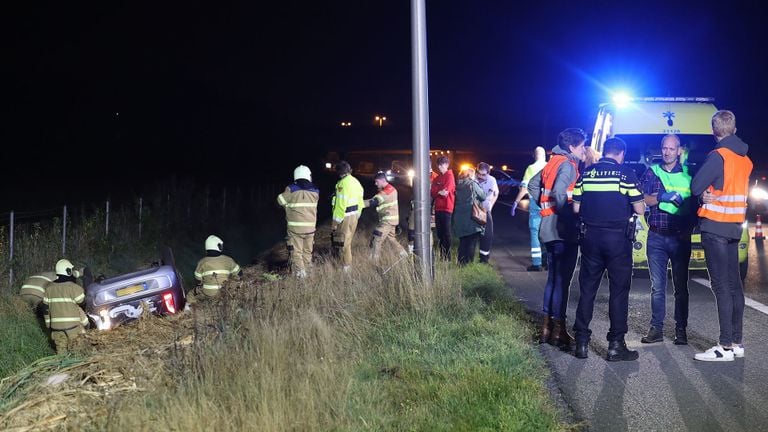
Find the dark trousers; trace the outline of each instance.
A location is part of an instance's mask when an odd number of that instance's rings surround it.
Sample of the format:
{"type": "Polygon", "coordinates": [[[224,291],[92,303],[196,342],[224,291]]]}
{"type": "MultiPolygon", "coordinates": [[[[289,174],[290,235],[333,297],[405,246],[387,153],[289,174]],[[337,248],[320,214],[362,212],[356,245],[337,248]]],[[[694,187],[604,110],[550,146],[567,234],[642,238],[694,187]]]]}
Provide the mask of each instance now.
{"type": "Polygon", "coordinates": [[[649,230],[647,241],[647,254],[649,270],[651,281],[651,306],[652,316],[650,325],[661,331],[663,328],[666,311],[667,268],[671,261],[675,306],[674,311],[674,317],[677,329],[685,329],[687,325],[689,305],[688,273],[691,251],[690,234],[672,235],[663,235],[649,230]]]}
{"type": "Polygon", "coordinates": [[[739,239],[732,239],[704,231],[701,236],[703,246],[712,289],[716,299],[720,329],[719,344],[725,346],[729,346],[733,343],[742,344],[743,315],[745,302],[740,275],[738,256],[738,247],[739,239]]]}
{"type": "Polygon", "coordinates": [[[588,227],[581,245],[581,263],[579,279],[580,291],[580,297],[577,308],[574,329],[577,342],[588,342],[592,333],[589,327],[593,314],[595,298],[601,282],[603,274],[607,269],[609,278],[609,312],[610,326],[607,338],[608,342],[622,341],[628,329],[627,321],[628,315],[628,300],[632,274],[632,243],[627,237],[624,229],[612,229],[588,227]]]}
{"type": "Polygon", "coordinates": [[[475,255],[478,241],[482,235],[478,232],[467,236],[460,237],[460,241],[458,249],[458,263],[462,265],[470,263],[473,261],[475,255]]]}
{"type": "Polygon", "coordinates": [[[543,306],[542,310],[546,315],[559,320],[565,320],[571,282],[575,268],[578,255],[578,244],[561,241],[546,242],[548,269],[548,278],[544,289],[543,306]]]}
{"type": "Polygon", "coordinates": [[[481,237],[479,243],[479,261],[483,263],[487,263],[489,261],[493,240],[494,231],[493,220],[491,212],[487,212],[487,221],[484,233],[481,237]]]}
{"type": "Polygon", "coordinates": [[[450,260],[451,256],[450,252],[452,240],[451,234],[452,230],[452,225],[451,221],[452,217],[452,213],[440,211],[436,211],[435,214],[436,232],[438,239],[442,258],[446,260],[450,260]]]}

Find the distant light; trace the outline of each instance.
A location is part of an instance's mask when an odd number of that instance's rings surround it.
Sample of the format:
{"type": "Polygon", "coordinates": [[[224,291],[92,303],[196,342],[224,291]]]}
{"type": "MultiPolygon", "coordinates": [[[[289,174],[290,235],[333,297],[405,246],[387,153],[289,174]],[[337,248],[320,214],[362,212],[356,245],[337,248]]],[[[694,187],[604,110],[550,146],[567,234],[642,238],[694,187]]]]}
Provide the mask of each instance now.
{"type": "Polygon", "coordinates": [[[446,151],[447,154],[450,154],[450,151],[446,151]]]}
{"type": "Polygon", "coordinates": [[[507,171],[508,167],[507,165],[502,165],[501,169],[504,171],[507,171]]]}
{"type": "Polygon", "coordinates": [[[623,107],[629,104],[632,100],[632,99],[627,93],[623,92],[618,92],[613,95],[613,102],[619,107],[623,107]]]}
{"type": "Polygon", "coordinates": [[[386,117],[382,117],[382,120],[386,121],[388,119],[386,117]]]}
{"type": "Polygon", "coordinates": [[[330,163],[325,163],[325,167],[326,169],[330,169],[332,168],[332,164],[330,163]]]}
{"type": "Polygon", "coordinates": [[[375,116],[375,120],[377,121],[381,119],[379,116],[375,116]]]}
{"type": "Polygon", "coordinates": [[[413,179],[415,176],[415,171],[413,169],[409,169],[407,172],[407,175],[409,179],[413,179]]]}
{"type": "Polygon", "coordinates": [[[489,168],[492,169],[495,167],[492,165],[490,165],[489,168]]]}
{"type": "Polygon", "coordinates": [[[765,189],[758,187],[756,187],[751,190],[750,195],[753,198],[759,200],[768,200],[768,193],[765,189]]]}
{"type": "Polygon", "coordinates": [[[472,168],[472,165],[468,163],[464,163],[460,165],[460,171],[462,172],[470,168],[472,168]]]}

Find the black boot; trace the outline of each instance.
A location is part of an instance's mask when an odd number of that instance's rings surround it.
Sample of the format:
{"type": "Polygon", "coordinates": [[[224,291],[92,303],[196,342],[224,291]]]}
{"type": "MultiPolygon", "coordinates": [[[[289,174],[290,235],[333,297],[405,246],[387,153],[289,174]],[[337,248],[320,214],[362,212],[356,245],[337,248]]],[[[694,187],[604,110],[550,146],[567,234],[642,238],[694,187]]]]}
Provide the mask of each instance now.
{"type": "Polygon", "coordinates": [[[688,343],[686,329],[684,328],[676,328],[675,333],[674,345],[687,345],[688,343]]]}
{"type": "Polygon", "coordinates": [[[545,316],[542,325],[540,332],[539,341],[540,344],[548,343],[551,336],[553,326],[553,322],[549,316],[545,316]]]}
{"type": "Polygon", "coordinates": [[[588,357],[588,343],[586,342],[577,342],[575,352],[574,354],[576,358],[583,359],[589,358],[588,357]]]}
{"type": "Polygon", "coordinates": [[[630,350],[626,347],[626,343],[622,340],[623,341],[613,341],[609,342],[607,357],[607,361],[611,362],[616,361],[633,361],[638,359],[639,355],[637,351],[630,350]]]}
{"type": "Polygon", "coordinates": [[[663,341],[663,334],[661,330],[653,326],[651,326],[646,336],[642,337],[641,340],[642,343],[655,343],[663,341]]]}

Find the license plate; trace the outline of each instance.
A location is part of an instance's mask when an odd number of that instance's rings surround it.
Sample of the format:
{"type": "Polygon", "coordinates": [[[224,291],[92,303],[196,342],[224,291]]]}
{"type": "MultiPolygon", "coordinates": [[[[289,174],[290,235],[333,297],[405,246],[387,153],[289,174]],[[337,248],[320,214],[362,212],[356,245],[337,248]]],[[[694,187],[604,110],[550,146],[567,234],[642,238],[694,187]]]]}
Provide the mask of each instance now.
{"type": "Polygon", "coordinates": [[[144,284],[137,284],[139,285],[134,285],[116,290],[116,295],[119,297],[130,295],[141,291],[145,290],[145,288],[144,284]]]}
{"type": "Polygon", "coordinates": [[[705,259],[703,250],[695,250],[693,251],[692,252],[692,259],[697,260],[703,260],[705,259]]]}

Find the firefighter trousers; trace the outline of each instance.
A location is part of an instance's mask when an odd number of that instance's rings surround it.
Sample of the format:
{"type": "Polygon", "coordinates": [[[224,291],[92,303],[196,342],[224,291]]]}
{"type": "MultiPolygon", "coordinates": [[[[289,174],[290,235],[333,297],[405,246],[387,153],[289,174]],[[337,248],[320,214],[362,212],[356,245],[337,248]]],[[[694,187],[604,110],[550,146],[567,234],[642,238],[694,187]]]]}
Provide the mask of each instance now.
{"type": "Polygon", "coordinates": [[[396,232],[396,225],[392,225],[388,223],[384,222],[378,224],[374,231],[371,243],[372,251],[372,258],[377,261],[380,257],[382,247],[385,243],[390,244],[393,250],[401,254],[405,254],[405,251],[401,244],[397,241],[396,232]]]}
{"type": "Polygon", "coordinates": [[[51,330],[51,338],[57,353],[60,354],[69,352],[73,342],[75,339],[85,332],[84,328],[81,325],[74,328],[65,330],[51,330]]]}
{"type": "Polygon", "coordinates": [[[343,266],[350,266],[352,263],[352,245],[358,222],[359,216],[360,215],[354,214],[345,217],[333,234],[332,243],[337,255],[340,256],[343,266]]]}
{"type": "Polygon", "coordinates": [[[289,253],[292,272],[296,274],[303,274],[312,266],[312,255],[314,240],[314,233],[302,234],[293,233],[289,231],[287,238],[287,246],[289,253]]]}

